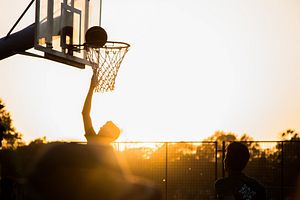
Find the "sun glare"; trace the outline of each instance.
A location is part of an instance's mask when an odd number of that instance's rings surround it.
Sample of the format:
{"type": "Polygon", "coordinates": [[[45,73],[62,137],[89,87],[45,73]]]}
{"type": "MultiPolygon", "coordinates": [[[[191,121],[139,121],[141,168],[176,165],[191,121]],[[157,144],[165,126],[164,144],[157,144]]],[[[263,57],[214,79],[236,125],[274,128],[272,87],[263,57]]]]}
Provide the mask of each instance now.
{"type": "Polygon", "coordinates": [[[128,149],[137,149],[145,151],[149,151],[149,153],[156,151],[157,149],[162,147],[165,143],[161,142],[118,142],[114,144],[113,144],[115,148],[116,149],[121,152],[126,151],[128,149]]]}

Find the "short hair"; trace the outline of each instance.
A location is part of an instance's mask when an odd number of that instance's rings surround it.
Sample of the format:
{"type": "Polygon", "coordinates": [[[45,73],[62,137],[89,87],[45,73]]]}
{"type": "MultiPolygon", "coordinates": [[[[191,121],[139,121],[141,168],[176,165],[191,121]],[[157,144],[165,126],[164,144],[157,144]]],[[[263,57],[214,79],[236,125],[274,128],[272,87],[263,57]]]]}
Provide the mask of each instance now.
{"type": "Polygon", "coordinates": [[[107,121],[100,129],[98,132],[97,138],[98,137],[100,136],[102,139],[105,139],[110,142],[112,142],[116,140],[120,136],[120,132],[121,132],[118,126],[117,126],[111,121],[107,121]]]}
{"type": "Polygon", "coordinates": [[[227,146],[226,153],[226,167],[231,170],[238,171],[242,171],[246,166],[249,160],[250,156],[249,150],[248,149],[246,145],[240,142],[232,142],[227,146]]]}

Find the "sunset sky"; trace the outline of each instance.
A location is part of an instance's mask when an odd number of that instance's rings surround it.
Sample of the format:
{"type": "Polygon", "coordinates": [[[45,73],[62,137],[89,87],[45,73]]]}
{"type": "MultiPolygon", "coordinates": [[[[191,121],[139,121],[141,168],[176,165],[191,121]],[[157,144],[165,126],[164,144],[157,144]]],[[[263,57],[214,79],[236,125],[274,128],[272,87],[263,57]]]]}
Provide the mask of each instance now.
{"type": "MultiPolygon", "coordinates": [[[[277,140],[279,133],[288,128],[300,131],[300,0],[294,0],[209,0],[153,0],[149,1],[133,0],[103,0],[102,25],[108,33],[109,40],[125,41],[132,45],[123,62],[117,78],[115,91],[111,93],[95,93],[93,101],[92,118],[96,129],[109,120],[113,120],[123,131],[120,141],[145,141],[178,140],[183,141],[200,140],[211,135],[217,130],[230,131],[239,135],[246,133],[258,140],[277,140]]],[[[4,102],[12,115],[15,127],[23,134],[26,141],[45,136],[50,140],[84,140],[84,133],[81,115],[82,108],[92,73],[91,68],[87,66],[84,70],[42,59],[17,55],[0,61],[0,97],[4,102]]],[[[5,36],[31,0],[6,0],[1,2],[0,11],[0,38],[5,36]]],[[[15,30],[20,30],[34,22],[34,5],[25,16],[15,30]]]]}

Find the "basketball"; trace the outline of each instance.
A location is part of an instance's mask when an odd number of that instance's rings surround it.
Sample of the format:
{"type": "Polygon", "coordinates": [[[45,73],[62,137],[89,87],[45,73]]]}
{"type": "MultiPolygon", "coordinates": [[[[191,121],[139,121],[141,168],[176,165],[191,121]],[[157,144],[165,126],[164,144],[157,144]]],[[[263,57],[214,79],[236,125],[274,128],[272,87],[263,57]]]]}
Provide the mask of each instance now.
{"type": "Polygon", "coordinates": [[[100,48],[104,46],[107,41],[107,34],[106,32],[102,27],[98,26],[94,26],[90,28],[89,28],[86,33],[85,36],[86,45],[90,47],[96,48],[100,48]]]}

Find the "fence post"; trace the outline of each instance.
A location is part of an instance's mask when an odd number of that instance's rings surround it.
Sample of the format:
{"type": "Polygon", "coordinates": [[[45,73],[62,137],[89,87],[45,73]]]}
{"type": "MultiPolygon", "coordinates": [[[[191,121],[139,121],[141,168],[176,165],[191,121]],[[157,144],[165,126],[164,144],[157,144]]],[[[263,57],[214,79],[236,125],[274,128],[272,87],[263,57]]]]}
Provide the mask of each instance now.
{"type": "Polygon", "coordinates": [[[285,142],[281,141],[281,199],[283,200],[284,198],[284,143],[285,142]]]}
{"type": "Polygon", "coordinates": [[[166,152],[165,150],[166,154],[165,156],[166,158],[165,173],[165,200],[169,199],[168,198],[168,142],[164,143],[166,144],[166,152]]]}
{"type": "Polygon", "coordinates": [[[222,141],[222,176],[224,179],[225,175],[225,168],[224,164],[225,152],[225,141],[222,141]]]}
{"type": "Polygon", "coordinates": [[[215,145],[215,182],[218,178],[218,157],[217,159],[218,153],[218,143],[216,140],[215,145]]]}

